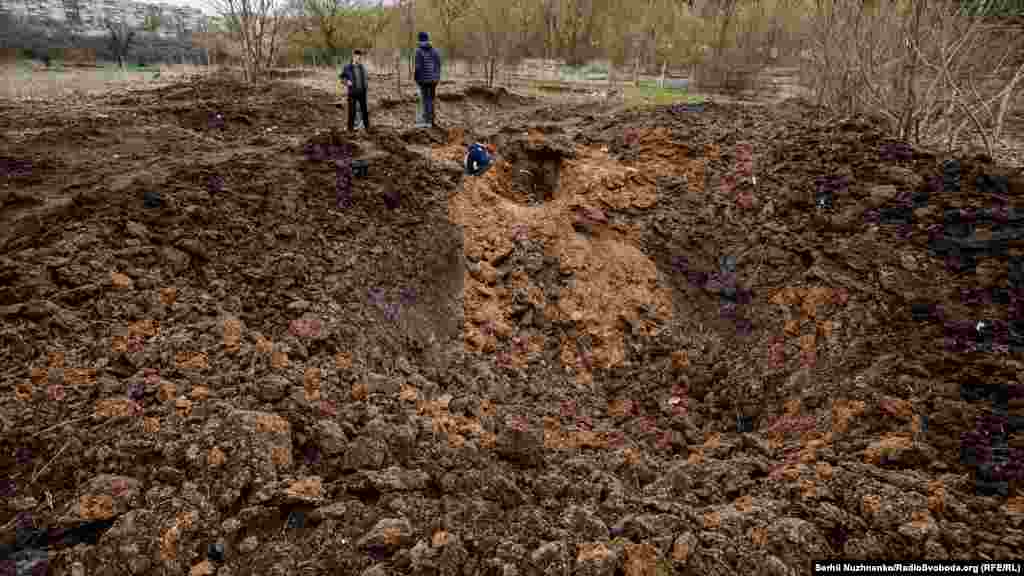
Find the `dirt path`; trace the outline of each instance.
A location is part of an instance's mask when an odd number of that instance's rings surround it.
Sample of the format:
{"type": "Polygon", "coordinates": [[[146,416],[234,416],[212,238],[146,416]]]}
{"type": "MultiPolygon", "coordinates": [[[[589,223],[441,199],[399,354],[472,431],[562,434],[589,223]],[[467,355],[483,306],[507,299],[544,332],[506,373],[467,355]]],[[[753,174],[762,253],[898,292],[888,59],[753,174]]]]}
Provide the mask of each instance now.
{"type": "Polygon", "coordinates": [[[1024,508],[1019,486],[1022,459],[1019,282],[1024,274],[1014,212],[1003,209],[986,221],[978,208],[1023,208],[1024,182],[1007,168],[966,158],[944,177],[941,159],[890,141],[866,118],[820,124],[804,105],[708,105],[701,113],[678,108],[626,111],[596,104],[569,106],[468,91],[440,106],[443,132],[408,129],[414,101],[381,108],[373,135],[332,133],[344,119],[323,93],[278,82],[252,92],[225,77],[92,101],[86,109],[4,105],[0,133],[22,135],[1,143],[0,329],[0,455],[4,546],[14,546],[39,529],[85,525],[95,540],[72,547],[77,531],[48,552],[16,551],[21,566],[46,564],[50,574],[594,574],[809,574],[814,558],[1021,560],[1024,508]],[[459,165],[468,141],[495,141],[499,162],[481,178],[465,178],[459,165]],[[1007,482],[982,478],[963,455],[994,445],[1005,454],[1007,482]],[[371,158],[366,178],[349,177],[347,158],[371,158]],[[157,192],[161,207],[145,208],[144,196],[157,192]]]}

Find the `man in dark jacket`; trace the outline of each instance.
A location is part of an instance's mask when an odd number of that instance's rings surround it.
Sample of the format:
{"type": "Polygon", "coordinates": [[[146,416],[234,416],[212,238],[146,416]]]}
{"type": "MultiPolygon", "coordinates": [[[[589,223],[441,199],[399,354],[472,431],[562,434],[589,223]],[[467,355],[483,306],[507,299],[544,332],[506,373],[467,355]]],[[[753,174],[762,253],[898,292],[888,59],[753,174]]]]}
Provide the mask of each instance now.
{"type": "Polygon", "coordinates": [[[368,117],[367,98],[367,73],[361,61],[362,52],[355,49],[352,61],[344,67],[341,77],[348,87],[348,131],[353,131],[356,117],[355,104],[359,105],[363,127],[369,132],[370,126],[368,117]]]}
{"type": "Polygon", "coordinates": [[[427,32],[420,32],[418,37],[419,41],[419,47],[416,53],[415,80],[420,89],[423,106],[423,121],[432,127],[436,126],[434,115],[434,101],[436,93],[436,88],[440,80],[442,63],[441,58],[437,50],[431,46],[427,32]]]}

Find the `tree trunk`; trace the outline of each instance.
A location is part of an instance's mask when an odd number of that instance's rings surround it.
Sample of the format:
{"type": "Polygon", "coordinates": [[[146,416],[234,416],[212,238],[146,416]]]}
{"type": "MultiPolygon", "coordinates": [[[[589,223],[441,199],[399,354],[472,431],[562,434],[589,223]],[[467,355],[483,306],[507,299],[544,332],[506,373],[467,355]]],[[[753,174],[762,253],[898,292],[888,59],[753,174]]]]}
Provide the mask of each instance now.
{"type": "Polygon", "coordinates": [[[723,57],[728,28],[735,11],[736,0],[727,0],[722,7],[725,12],[721,27],[720,28],[716,46],[719,58],[723,57]]]}
{"type": "MultiPolygon", "coordinates": [[[[910,140],[913,120],[916,109],[916,83],[919,57],[918,51],[914,50],[908,63],[908,68],[906,76],[906,92],[903,115],[901,119],[900,134],[901,139],[910,140]]],[[[919,45],[920,35],[920,24],[926,0],[915,0],[912,29],[905,40],[908,52],[912,49],[911,42],[915,46],[919,45]]]]}

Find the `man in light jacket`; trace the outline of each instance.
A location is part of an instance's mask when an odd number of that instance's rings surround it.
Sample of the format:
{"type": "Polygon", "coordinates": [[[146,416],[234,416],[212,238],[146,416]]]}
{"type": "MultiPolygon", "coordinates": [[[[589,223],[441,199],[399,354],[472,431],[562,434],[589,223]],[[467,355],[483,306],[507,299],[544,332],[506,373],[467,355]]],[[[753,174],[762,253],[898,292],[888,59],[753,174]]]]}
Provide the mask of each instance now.
{"type": "Polygon", "coordinates": [[[367,96],[367,73],[361,61],[362,52],[355,49],[352,61],[344,67],[341,78],[346,84],[348,88],[348,131],[353,131],[356,117],[355,105],[359,104],[362,123],[365,130],[369,132],[370,126],[368,117],[367,96]]]}
{"type": "Polygon", "coordinates": [[[428,32],[420,32],[418,36],[419,42],[419,47],[416,53],[415,80],[419,87],[423,104],[423,122],[432,127],[436,126],[434,114],[434,102],[436,94],[436,88],[440,80],[442,64],[440,53],[430,44],[428,32]]]}

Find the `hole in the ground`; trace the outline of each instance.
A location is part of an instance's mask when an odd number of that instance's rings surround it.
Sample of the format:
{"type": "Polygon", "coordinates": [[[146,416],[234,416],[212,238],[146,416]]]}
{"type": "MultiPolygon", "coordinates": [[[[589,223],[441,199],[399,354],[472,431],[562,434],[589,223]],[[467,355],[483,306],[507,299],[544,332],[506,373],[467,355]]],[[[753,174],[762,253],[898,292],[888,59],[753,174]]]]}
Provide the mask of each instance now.
{"type": "Polygon", "coordinates": [[[526,141],[512,142],[504,152],[511,166],[509,188],[514,197],[529,199],[530,203],[542,203],[553,199],[558,188],[564,152],[546,145],[532,145],[526,141]]]}

